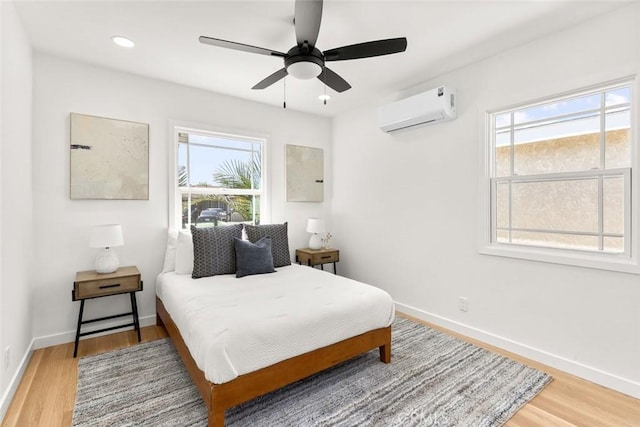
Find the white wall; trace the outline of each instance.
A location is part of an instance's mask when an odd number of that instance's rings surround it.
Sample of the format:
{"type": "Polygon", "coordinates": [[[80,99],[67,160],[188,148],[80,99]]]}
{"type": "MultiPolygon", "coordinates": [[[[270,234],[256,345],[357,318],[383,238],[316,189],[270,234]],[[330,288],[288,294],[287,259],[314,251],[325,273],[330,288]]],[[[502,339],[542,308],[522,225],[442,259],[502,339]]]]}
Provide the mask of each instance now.
{"type": "Polygon", "coordinates": [[[31,147],[32,105],[32,54],[29,42],[13,4],[8,2],[1,2],[1,62],[0,153],[0,241],[0,348],[2,352],[0,371],[0,417],[5,413],[8,397],[19,383],[20,371],[24,367],[32,339],[32,320],[30,299],[34,265],[33,251],[32,192],[32,151],[31,147]],[[9,367],[5,368],[5,350],[10,347],[9,367]]]}
{"type": "Polygon", "coordinates": [[[448,327],[519,352],[640,398],[640,277],[636,275],[487,256],[478,254],[480,157],[483,149],[483,112],[640,72],[640,6],[634,5],[444,75],[400,95],[404,96],[445,84],[458,88],[458,118],[454,121],[389,135],[376,128],[376,106],[367,106],[344,114],[334,120],[334,170],[333,227],[336,245],[341,248],[341,273],[385,288],[400,303],[399,308],[448,327]],[[469,312],[462,312],[457,309],[458,296],[469,298],[469,312]]]}
{"type": "MultiPolygon", "coordinates": [[[[307,217],[328,215],[331,203],[286,203],[284,191],[284,144],[297,144],[325,148],[327,183],[331,183],[331,123],[329,119],[277,108],[186,87],[109,70],[37,53],[34,62],[34,127],[33,138],[34,164],[34,227],[37,238],[34,265],[33,320],[37,347],[68,341],[73,335],[80,303],[71,301],[71,290],[76,271],[91,269],[96,250],[87,248],[91,226],[104,223],[122,223],[125,245],[116,249],[122,265],[138,265],[144,279],[144,291],[138,294],[139,314],[149,323],[155,320],[155,278],[161,269],[168,224],[168,158],[173,141],[169,140],[168,129],[170,120],[199,123],[269,135],[267,156],[271,195],[271,222],[278,223],[288,220],[291,249],[305,245],[309,235],[304,231],[307,217]],[[148,201],[82,201],[69,199],[69,112],[150,123],[150,195],[148,201]]],[[[128,302],[127,296],[115,296],[87,302],[85,306],[85,319],[126,311],[128,302]]],[[[331,198],[331,184],[326,186],[326,200],[331,198]]]]}

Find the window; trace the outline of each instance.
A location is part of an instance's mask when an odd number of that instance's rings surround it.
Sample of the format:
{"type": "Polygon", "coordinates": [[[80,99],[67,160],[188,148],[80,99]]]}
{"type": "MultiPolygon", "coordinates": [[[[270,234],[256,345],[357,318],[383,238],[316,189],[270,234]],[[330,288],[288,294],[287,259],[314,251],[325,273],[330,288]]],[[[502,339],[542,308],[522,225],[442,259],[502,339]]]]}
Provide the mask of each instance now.
{"type": "Polygon", "coordinates": [[[226,134],[206,130],[177,126],[173,126],[176,151],[175,174],[175,204],[171,221],[174,227],[189,229],[192,224],[198,227],[211,227],[237,223],[259,224],[262,210],[265,202],[263,164],[264,139],[226,134]]]}
{"type": "Polygon", "coordinates": [[[620,263],[632,261],[632,222],[632,154],[635,150],[632,113],[634,103],[632,81],[621,82],[496,112],[489,113],[489,156],[488,203],[490,218],[485,225],[489,228],[485,247],[511,252],[497,254],[596,267],[573,260],[584,260],[620,263]],[[542,254],[547,258],[538,258],[535,254],[542,254]]]}

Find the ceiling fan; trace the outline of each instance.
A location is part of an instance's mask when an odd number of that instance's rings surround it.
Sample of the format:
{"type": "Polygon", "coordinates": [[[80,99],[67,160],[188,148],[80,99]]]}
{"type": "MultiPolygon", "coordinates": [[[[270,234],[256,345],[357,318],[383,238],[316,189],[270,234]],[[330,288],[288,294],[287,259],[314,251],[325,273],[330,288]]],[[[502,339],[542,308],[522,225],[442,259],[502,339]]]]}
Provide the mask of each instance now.
{"type": "Polygon", "coordinates": [[[366,42],[332,49],[322,52],[316,46],[322,16],[323,0],[296,0],[294,22],[296,38],[296,45],[286,53],[235,42],[203,36],[198,37],[201,43],[253,53],[284,58],[284,67],[257,83],[252,89],[265,89],[290,74],[298,79],[311,79],[316,77],[328,86],[338,92],[343,92],[351,88],[350,84],[337,74],[325,66],[325,62],[347,60],[372,57],[397,53],[405,51],[407,46],[407,41],[405,37],[366,42]]]}

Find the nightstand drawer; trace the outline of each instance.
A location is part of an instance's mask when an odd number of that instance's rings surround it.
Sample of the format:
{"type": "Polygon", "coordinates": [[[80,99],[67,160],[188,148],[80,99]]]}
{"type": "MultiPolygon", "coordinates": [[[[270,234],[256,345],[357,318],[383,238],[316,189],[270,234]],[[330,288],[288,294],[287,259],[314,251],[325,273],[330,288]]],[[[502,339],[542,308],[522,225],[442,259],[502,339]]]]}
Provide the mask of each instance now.
{"type": "Polygon", "coordinates": [[[130,292],[140,290],[140,276],[135,275],[133,276],[119,277],[107,279],[94,280],[79,282],[74,283],[74,293],[75,299],[81,299],[130,292]]]}
{"type": "Polygon", "coordinates": [[[296,262],[305,265],[312,266],[320,265],[322,270],[324,269],[323,265],[331,263],[333,266],[334,274],[336,274],[336,263],[339,262],[339,250],[330,248],[328,249],[320,249],[316,250],[308,248],[304,248],[302,249],[296,249],[296,262]]]}
{"type": "Polygon", "coordinates": [[[332,252],[320,253],[315,253],[310,256],[312,265],[316,265],[318,264],[338,262],[339,260],[339,251],[330,251],[332,252]]]}
{"type": "Polygon", "coordinates": [[[306,249],[296,249],[296,261],[302,264],[314,266],[315,265],[320,265],[328,263],[335,263],[339,261],[339,250],[335,249],[322,249],[318,250],[306,249]]]}

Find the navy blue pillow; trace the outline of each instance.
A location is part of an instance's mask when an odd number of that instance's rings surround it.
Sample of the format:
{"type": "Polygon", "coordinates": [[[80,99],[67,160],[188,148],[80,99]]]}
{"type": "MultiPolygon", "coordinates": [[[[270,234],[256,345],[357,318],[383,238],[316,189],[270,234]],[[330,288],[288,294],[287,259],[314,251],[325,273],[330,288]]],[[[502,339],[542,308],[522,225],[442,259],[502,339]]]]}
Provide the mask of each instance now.
{"type": "Polygon", "coordinates": [[[247,240],[235,238],[236,268],[236,277],[239,278],[250,275],[270,273],[275,272],[270,237],[264,237],[254,243],[247,240]]]}

